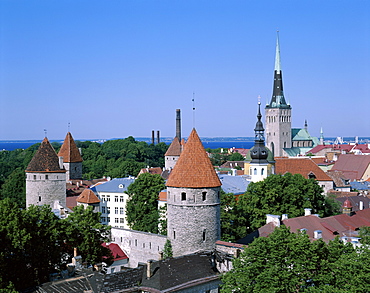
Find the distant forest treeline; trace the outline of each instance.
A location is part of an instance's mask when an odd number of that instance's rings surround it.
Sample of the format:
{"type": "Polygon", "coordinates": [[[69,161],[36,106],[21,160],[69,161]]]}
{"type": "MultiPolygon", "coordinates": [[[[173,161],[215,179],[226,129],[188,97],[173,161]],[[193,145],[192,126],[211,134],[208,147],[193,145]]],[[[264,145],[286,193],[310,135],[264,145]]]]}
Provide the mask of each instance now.
{"type": "MultiPolygon", "coordinates": [[[[96,142],[86,141],[76,141],[77,147],[81,149],[83,161],[83,179],[101,178],[106,175],[115,178],[126,177],[130,175],[137,176],[141,168],[149,167],[164,167],[164,155],[168,147],[165,143],[151,144],[141,141],[137,141],[131,136],[124,139],[110,140],[101,144],[96,142]]],[[[25,170],[30,161],[39,147],[40,143],[37,143],[24,150],[18,149],[11,151],[0,151],[0,198],[14,198],[21,206],[25,206],[25,170]]],[[[51,142],[57,154],[62,144],[57,142],[51,142]]]]}

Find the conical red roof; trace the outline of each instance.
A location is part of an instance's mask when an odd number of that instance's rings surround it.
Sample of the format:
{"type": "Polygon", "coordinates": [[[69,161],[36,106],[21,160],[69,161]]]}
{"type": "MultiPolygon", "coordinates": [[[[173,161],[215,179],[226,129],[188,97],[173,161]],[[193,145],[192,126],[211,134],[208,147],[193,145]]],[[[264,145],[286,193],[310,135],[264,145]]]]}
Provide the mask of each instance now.
{"type": "Polygon", "coordinates": [[[166,185],[170,187],[200,188],[219,187],[221,183],[207,154],[195,129],[193,129],[175,166],[170,175],[166,185]]]}
{"type": "Polygon", "coordinates": [[[165,154],[165,156],[180,156],[181,152],[181,144],[178,138],[179,137],[175,137],[172,142],[167,151],[165,154]]]}
{"type": "Polygon", "coordinates": [[[79,151],[70,132],[68,132],[66,136],[63,144],[58,154],[58,156],[62,156],[65,163],[70,163],[81,162],[83,161],[79,151]]]}
{"type": "Polygon", "coordinates": [[[56,153],[54,149],[46,137],[45,137],[37,151],[34,156],[31,160],[26,169],[26,172],[66,172],[64,168],[62,169],[60,168],[58,155],[56,153]]]}
{"type": "Polygon", "coordinates": [[[100,201],[99,199],[91,189],[85,189],[80,195],[77,199],[76,201],[82,203],[92,204],[95,203],[99,203],[100,201]]]}

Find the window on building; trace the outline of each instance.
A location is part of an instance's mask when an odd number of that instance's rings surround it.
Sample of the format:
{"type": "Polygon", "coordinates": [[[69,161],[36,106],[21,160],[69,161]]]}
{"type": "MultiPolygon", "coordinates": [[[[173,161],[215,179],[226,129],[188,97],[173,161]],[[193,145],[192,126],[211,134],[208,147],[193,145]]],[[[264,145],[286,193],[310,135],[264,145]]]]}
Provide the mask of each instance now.
{"type": "Polygon", "coordinates": [[[115,218],[115,223],[119,223],[119,218],[115,218]]]}
{"type": "Polygon", "coordinates": [[[111,213],[110,212],[110,207],[107,207],[107,214],[111,213]]]}
{"type": "Polygon", "coordinates": [[[33,175],[33,180],[36,180],[36,175],[33,175]]]}
{"type": "Polygon", "coordinates": [[[122,207],[120,207],[120,214],[124,214],[124,208],[122,207]]]}
{"type": "Polygon", "coordinates": [[[118,207],[115,207],[115,214],[118,214],[118,207]]]}
{"type": "Polygon", "coordinates": [[[101,198],[103,202],[106,201],[105,195],[101,195],[101,198]]]}
{"type": "Polygon", "coordinates": [[[206,239],[206,229],[204,229],[203,232],[202,238],[204,242],[206,239]]]}
{"type": "Polygon", "coordinates": [[[110,222],[110,217],[107,217],[107,222],[110,222]]]}
{"type": "Polygon", "coordinates": [[[48,175],[45,175],[45,180],[48,180],[48,175]]]}
{"type": "Polygon", "coordinates": [[[135,239],[135,246],[137,246],[137,239],[135,239]]]}
{"type": "Polygon", "coordinates": [[[258,169],[254,168],[254,175],[257,175],[257,170],[258,169]]]}
{"type": "Polygon", "coordinates": [[[118,196],[115,196],[114,201],[117,202],[118,202],[118,196]]]}
{"type": "Polygon", "coordinates": [[[41,196],[39,196],[39,202],[41,202],[41,196]]]}
{"type": "Polygon", "coordinates": [[[186,200],[186,193],[184,192],[181,193],[181,198],[183,201],[186,200]]]}
{"type": "Polygon", "coordinates": [[[120,196],[120,202],[124,202],[124,197],[122,196],[120,196]]]}
{"type": "Polygon", "coordinates": [[[106,222],[106,217],[101,217],[101,222],[104,223],[106,222]]]}
{"type": "Polygon", "coordinates": [[[107,195],[107,201],[110,202],[110,195],[107,195]]]}
{"type": "Polygon", "coordinates": [[[174,229],[173,234],[173,239],[176,239],[176,234],[174,229]]]}
{"type": "Polygon", "coordinates": [[[120,223],[124,223],[124,218],[120,218],[120,223]]]}
{"type": "Polygon", "coordinates": [[[106,208],[107,207],[103,206],[102,205],[101,210],[102,213],[106,213],[106,208]]]}
{"type": "Polygon", "coordinates": [[[264,175],[264,168],[262,168],[261,171],[261,175],[264,175]]]}
{"type": "Polygon", "coordinates": [[[202,192],[202,200],[205,201],[206,199],[207,192],[203,191],[205,192],[202,192]]]}

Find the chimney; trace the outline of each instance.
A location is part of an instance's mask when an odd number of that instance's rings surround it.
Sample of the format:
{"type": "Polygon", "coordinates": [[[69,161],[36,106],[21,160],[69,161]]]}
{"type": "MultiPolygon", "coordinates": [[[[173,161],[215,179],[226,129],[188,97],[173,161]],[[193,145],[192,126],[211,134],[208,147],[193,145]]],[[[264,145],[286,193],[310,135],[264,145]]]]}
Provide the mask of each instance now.
{"type": "Polygon", "coordinates": [[[312,215],[311,214],[311,209],[310,208],[306,208],[304,209],[305,215],[306,216],[312,215]]]}
{"type": "Polygon", "coordinates": [[[155,133],[153,129],[152,131],[152,144],[156,143],[155,142],[155,133]]]}
{"type": "Polygon", "coordinates": [[[176,109],[176,136],[181,143],[181,114],[180,116],[181,112],[180,109],[176,109]]]}
{"type": "Polygon", "coordinates": [[[63,161],[63,157],[61,155],[59,158],[59,165],[60,169],[64,169],[63,161]]]}
{"type": "Polygon", "coordinates": [[[158,129],[157,134],[157,144],[161,143],[160,142],[160,132],[158,129]]]}
{"type": "Polygon", "coordinates": [[[82,157],[82,148],[78,148],[80,154],[82,157]]]}
{"type": "Polygon", "coordinates": [[[266,224],[270,223],[271,221],[275,227],[279,227],[280,225],[280,216],[278,215],[267,214],[266,217],[266,224]]]}
{"type": "Polygon", "coordinates": [[[288,219],[288,214],[282,214],[282,216],[281,220],[283,221],[288,219]]]}
{"type": "Polygon", "coordinates": [[[148,260],[147,263],[147,279],[150,279],[152,275],[152,262],[153,262],[152,260],[148,260]]]}
{"type": "Polygon", "coordinates": [[[359,204],[359,210],[363,210],[364,209],[364,205],[363,201],[360,201],[359,204]]]}
{"type": "Polygon", "coordinates": [[[75,258],[78,254],[77,253],[77,247],[74,247],[74,256],[75,258]]]}

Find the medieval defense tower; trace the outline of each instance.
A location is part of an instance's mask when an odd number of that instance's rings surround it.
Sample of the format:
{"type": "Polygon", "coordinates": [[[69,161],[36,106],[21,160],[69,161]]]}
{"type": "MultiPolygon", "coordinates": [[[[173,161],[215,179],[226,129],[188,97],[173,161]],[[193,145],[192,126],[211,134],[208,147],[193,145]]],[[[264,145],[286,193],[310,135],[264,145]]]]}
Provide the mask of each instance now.
{"type": "Polygon", "coordinates": [[[165,169],[168,170],[172,170],[176,164],[180,156],[182,150],[181,135],[181,114],[180,109],[176,109],[176,135],[168,149],[166,153],[165,154],[165,169]]]}
{"type": "Polygon", "coordinates": [[[66,180],[68,181],[72,179],[82,179],[82,164],[83,160],[79,151],[70,132],[68,132],[66,136],[63,144],[58,154],[59,157],[63,157],[63,163],[64,167],[66,170],[66,180]]]}
{"type": "Polygon", "coordinates": [[[281,65],[280,61],[280,57],[279,36],[277,36],[275,66],[274,74],[273,95],[270,103],[266,105],[265,109],[266,129],[266,142],[267,146],[273,153],[275,157],[283,156],[283,148],[292,148],[291,119],[291,106],[287,104],[284,96],[281,65]]]}
{"type": "Polygon", "coordinates": [[[208,157],[197,133],[195,129],[193,129],[175,166],[171,173],[167,182],[167,218],[168,222],[167,235],[172,244],[173,253],[174,257],[188,254],[203,250],[210,250],[215,248],[215,242],[220,239],[220,189],[221,183],[208,157]]]}
{"type": "Polygon", "coordinates": [[[33,205],[42,205],[46,204],[49,205],[53,208],[57,202],[64,207],[66,206],[66,171],[64,168],[62,160],[58,157],[54,149],[46,137],[45,137],[36,153],[30,162],[26,169],[26,206],[33,205]]]}

